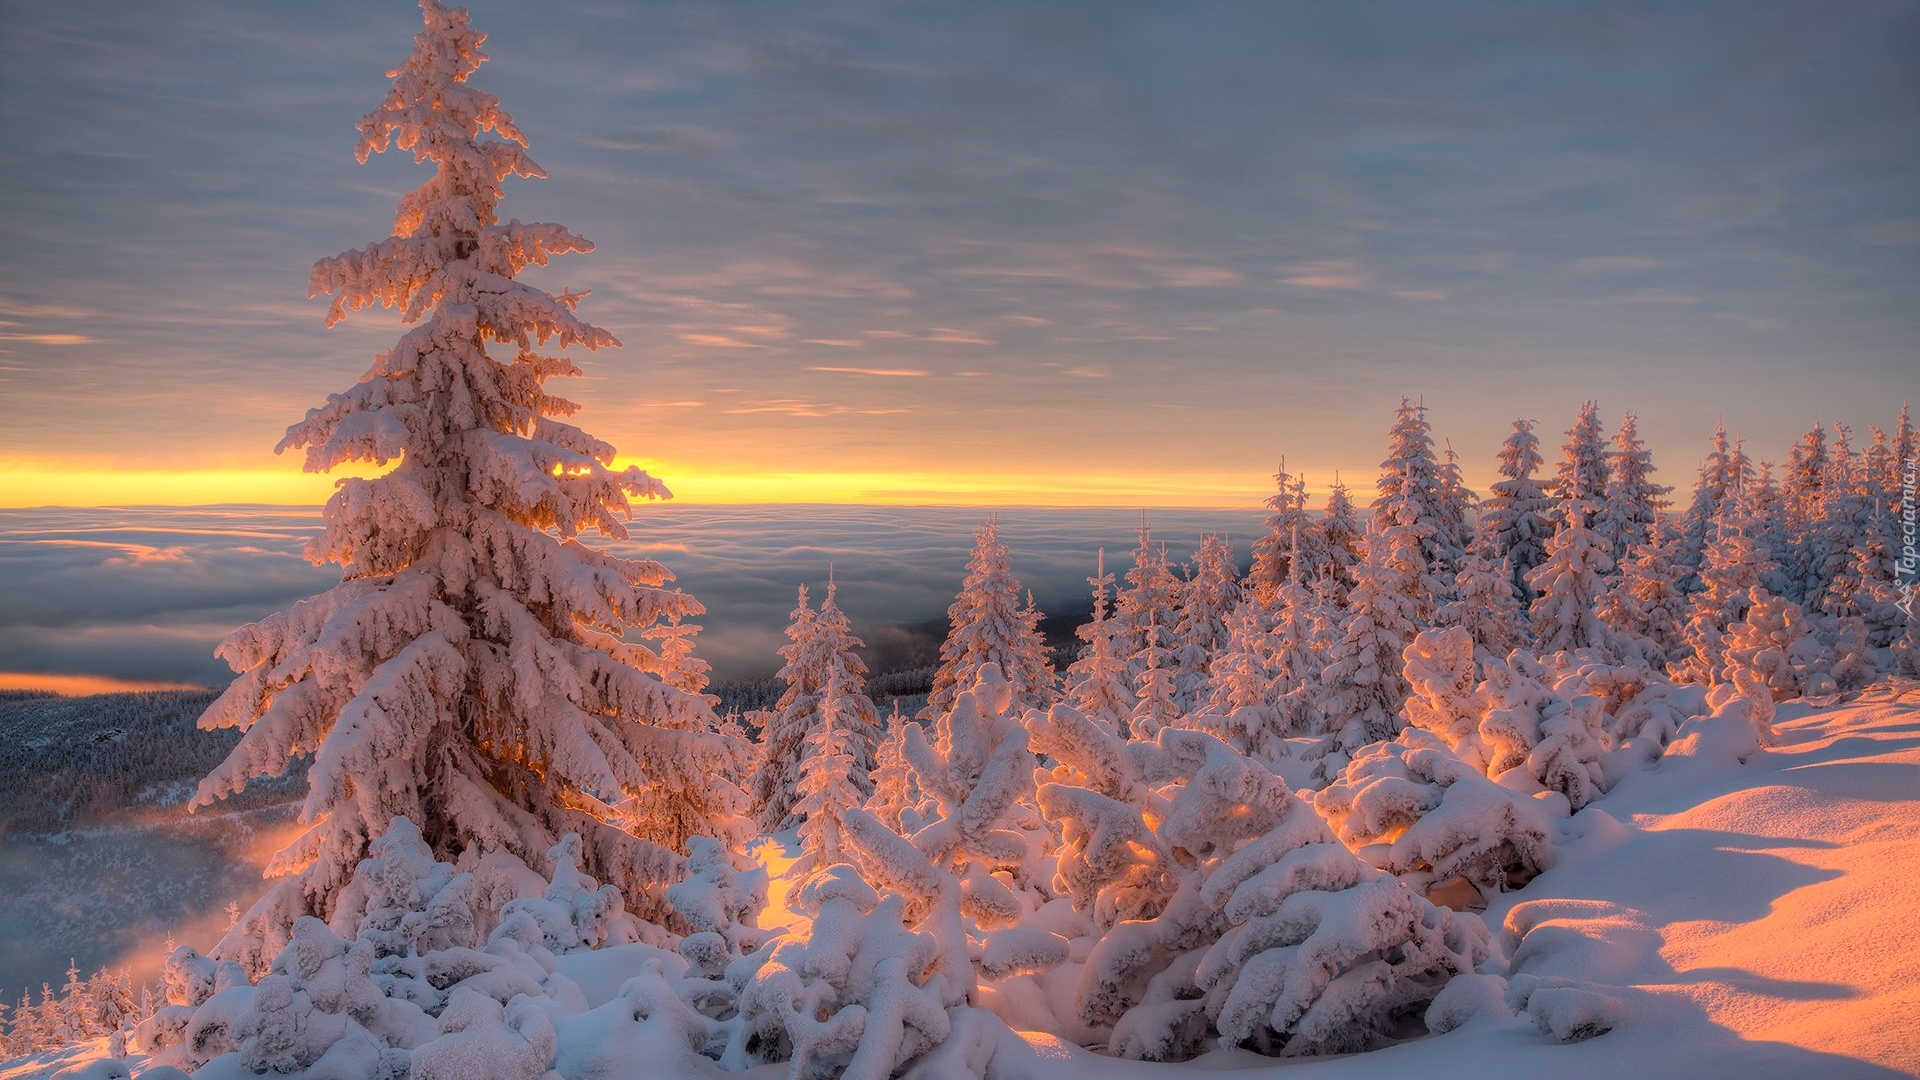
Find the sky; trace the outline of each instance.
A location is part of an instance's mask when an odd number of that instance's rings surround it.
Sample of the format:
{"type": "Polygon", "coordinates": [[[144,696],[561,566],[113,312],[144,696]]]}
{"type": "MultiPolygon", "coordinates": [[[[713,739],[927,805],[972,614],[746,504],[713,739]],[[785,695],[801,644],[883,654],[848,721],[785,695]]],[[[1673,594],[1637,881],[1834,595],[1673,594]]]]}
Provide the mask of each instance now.
{"type": "MultiPolygon", "coordinates": [[[[532,275],[542,286],[593,290],[582,310],[625,344],[583,359],[579,422],[693,501],[1256,506],[1280,457],[1322,491],[1335,472],[1369,486],[1398,397],[1417,395],[1483,491],[1510,419],[1536,418],[1551,448],[1583,399],[1598,398],[1608,424],[1635,410],[1668,483],[1688,484],[1717,416],[1769,458],[1814,421],[1887,424],[1920,377],[1920,4],[1858,0],[1847,3],[1089,2],[928,4],[870,0],[684,3],[472,3],[493,59],[475,78],[510,108],[551,179],[510,184],[506,215],[565,223],[599,245],[532,275]]],[[[396,200],[423,172],[395,154],[355,165],[353,122],[378,102],[419,18],[400,0],[288,4],[233,0],[0,2],[0,506],[320,502],[329,485],[271,451],[286,426],[356,379],[400,327],[376,312],[327,330],[305,284],[314,260],[385,236],[396,200]]]]}

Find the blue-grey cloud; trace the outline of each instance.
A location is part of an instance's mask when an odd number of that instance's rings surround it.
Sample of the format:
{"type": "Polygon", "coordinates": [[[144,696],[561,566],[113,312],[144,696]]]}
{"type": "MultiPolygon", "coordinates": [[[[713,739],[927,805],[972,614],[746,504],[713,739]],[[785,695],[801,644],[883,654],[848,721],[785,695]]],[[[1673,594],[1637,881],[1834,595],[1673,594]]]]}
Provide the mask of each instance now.
{"type": "MultiPolygon", "coordinates": [[[[233,507],[0,511],[0,671],[98,675],[142,681],[180,681],[219,686],[230,674],[211,653],[231,629],[330,587],[338,572],[304,563],[300,547],[320,524],[316,509],[233,507]]],[[[701,507],[665,503],[638,508],[628,542],[608,545],[618,552],[654,556],[676,574],[678,584],[707,607],[697,651],[722,679],[772,673],[798,585],[809,584],[816,603],[831,573],[855,628],[877,638],[901,625],[941,619],[959,586],[977,527],[987,512],[978,509],[821,506],[701,507]]],[[[1137,511],[1012,508],[997,512],[1016,574],[1045,611],[1073,611],[1085,604],[1098,549],[1106,549],[1108,570],[1125,572],[1141,521],[1137,511]]],[[[1227,533],[1243,559],[1262,518],[1255,512],[1161,511],[1151,514],[1154,535],[1177,561],[1192,551],[1203,531],[1227,533]]]]}

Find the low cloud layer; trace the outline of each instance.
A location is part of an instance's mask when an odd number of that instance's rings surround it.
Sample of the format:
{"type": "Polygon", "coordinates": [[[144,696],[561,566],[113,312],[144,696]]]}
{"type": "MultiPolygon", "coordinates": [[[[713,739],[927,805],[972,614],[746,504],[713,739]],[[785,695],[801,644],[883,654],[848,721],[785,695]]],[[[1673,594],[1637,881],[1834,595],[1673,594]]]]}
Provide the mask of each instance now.
{"type": "MultiPolygon", "coordinates": [[[[319,524],[317,510],[259,507],[0,510],[0,671],[221,685],[231,673],[212,651],[232,628],[326,589],[339,580],[336,569],[306,564],[300,550],[319,524]]],[[[963,576],[974,530],[987,514],[979,509],[833,506],[707,507],[666,504],[639,508],[625,551],[657,557],[707,609],[698,650],[722,679],[771,673],[798,584],[807,583],[818,597],[831,571],[857,630],[877,640],[900,624],[942,618],[963,576]]],[[[1141,521],[1138,511],[1018,508],[996,512],[1017,576],[1048,612],[1083,608],[1098,549],[1106,548],[1109,570],[1123,574],[1141,521]]],[[[1253,511],[1160,511],[1150,515],[1154,538],[1183,560],[1205,531],[1227,533],[1242,560],[1263,519],[1253,511]]]]}

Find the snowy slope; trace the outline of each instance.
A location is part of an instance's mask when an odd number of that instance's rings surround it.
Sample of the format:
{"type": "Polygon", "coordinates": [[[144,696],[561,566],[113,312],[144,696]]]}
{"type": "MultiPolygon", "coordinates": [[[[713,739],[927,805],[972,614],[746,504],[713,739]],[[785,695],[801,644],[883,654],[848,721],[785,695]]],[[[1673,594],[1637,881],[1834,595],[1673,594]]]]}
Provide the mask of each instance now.
{"type": "MultiPolygon", "coordinates": [[[[1486,1010],[1457,1030],[1346,1058],[1280,1062],[1241,1052],[1216,1052],[1186,1066],[1122,1062],[1059,1043],[1050,1036],[982,1033],[992,1080],[1158,1080],[1218,1074],[1312,1080],[1392,1076],[1433,1078],[1523,1075],[1616,1080],[1623,1077],[1860,1078],[1920,1076],[1920,944],[1907,928],[1920,903],[1920,688],[1909,687],[1902,701],[1881,685],[1854,702],[1823,710],[1783,705],[1778,723],[1782,745],[1738,763],[1727,725],[1696,724],[1658,764],[1630,777],[1570,822],[1555,865],[1485,914],[1500,927],[1516,985],[1530,976],[1573,980],[1567,999],[1598,1005],[1615,1029],[1582,1042],[1561,1043],[1526,1020],[1486,1010]]],[[[596,1005],[651,951],[638,947],[570,958],[596,1005]]],[[[43,1077],[105,1049],[98,1044],[0,1066],[0,1080],[43,1077]]],[[[937,1055],[910,1075],[932,1080],[964,1073],[937,1055]]],[[[776,846],[759,853],[778,871],[791,854],[776,846]]],[[[773,1079],[785,1071],[773,1065],[743,1075],[773,1079]]],[[[594,1049],[563,1040],[563,1057],[594,1049]]],[[[664,1076],[636,1060],[634,1076],[664,1076]]]]}
{"type": "Polygon", "coordinates": [[[1279,1064],[1247,1053],[1217,1053],[1183,1067],[1117,1062],[1042,1038],[1003,1041],[989,1076],[999,1080],[1163,1078],[1201,1070],[1305,1080],[1391,1076],[1459,1076],[1837,1078],[1920,1076],[1920,948],[1908,921],[1920,904],[1920,690],[1909,689],[1901,702],[1879,686],[1856,702],[1827,710],[1781,706],[1781,746],[1738,764],[1713,739],[1691,738],[1573,819],[1557,865],[1486,912],[1489,925],[1534,925],[1520,948],[1506,935],[1515,973],[1584,980],[1619,1001],[1619,1026],[1609,1034],[1567,1045],[1541,1033],[1527,1019],[1477,1019],[1457,1031],[1337,1060],[1279,1064]]]}

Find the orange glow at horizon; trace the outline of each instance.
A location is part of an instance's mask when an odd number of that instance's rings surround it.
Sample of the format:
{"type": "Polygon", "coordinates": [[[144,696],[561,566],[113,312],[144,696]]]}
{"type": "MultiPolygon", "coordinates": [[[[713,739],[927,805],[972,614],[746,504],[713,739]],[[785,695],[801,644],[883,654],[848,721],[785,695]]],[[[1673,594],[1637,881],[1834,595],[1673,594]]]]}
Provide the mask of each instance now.
{"type": "Polygon", "coordinates": [[[0,690],[23,690],[46,691],[62,696],[86,696],[109,693],[166,690],[202,690],[208,688],[195,684],[172,681],[153,681],[131,680],[99,675],[0,671],[0,690]]]}
{"type": "MultiPolygon", "coordinates": [[[[1130,472],[1074,473],[942,472],[909,470],[754,472],[736,468],[709,470],[690,464],[621,458],[615,468],[638,465],[668,485],[678,503],[705,505],[759,505],[783,503],[910,505],[1214,508],[1258,507],[1273,483],[1266,472],[1171,472],[1150,476],[1130,472]]],[[[155,505],[176,506],[243,503],[320,506],[331,494],[336,480],[346,475],[372,475],[374,470],[309,475],[291,467],[250,467],[162,469],[100,461],[0,457],[0,508],[155,505]]]]}

